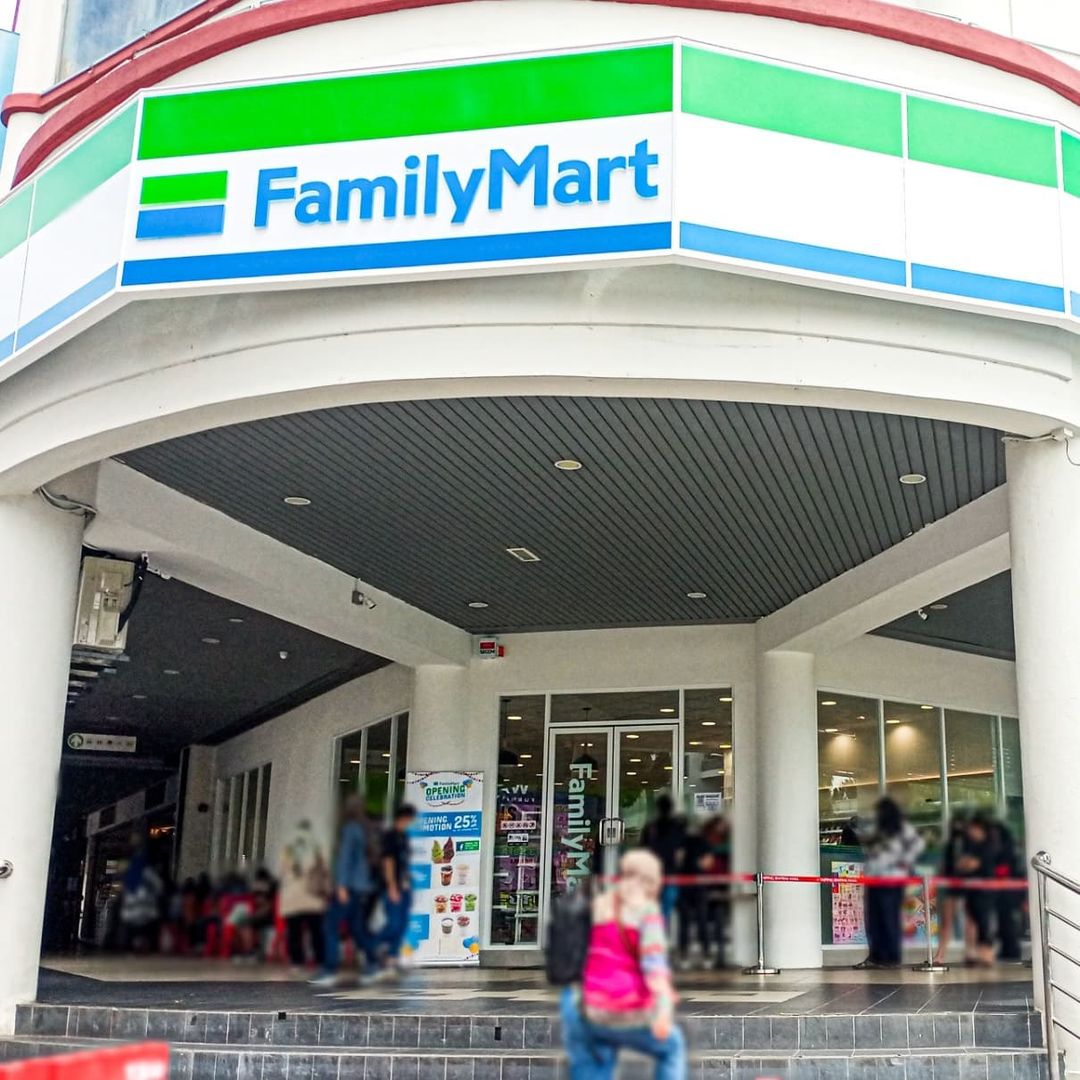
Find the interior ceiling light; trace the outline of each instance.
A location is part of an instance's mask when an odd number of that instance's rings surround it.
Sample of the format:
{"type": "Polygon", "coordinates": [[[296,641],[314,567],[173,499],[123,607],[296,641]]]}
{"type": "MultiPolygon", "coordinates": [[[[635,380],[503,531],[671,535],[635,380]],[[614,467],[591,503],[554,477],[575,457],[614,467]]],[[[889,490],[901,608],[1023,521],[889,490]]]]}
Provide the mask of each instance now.
{"type": "Polygon", "coordinates": [[[719,744],[721,750],[731,749],[731,744],[727,743],[729,744],[719,744]]]}
{"type": "Polygon", "coordinates": [[[888,719],[885,721],[887,725],[899,725],[902,721],[898,719],[892,718],[894,719],[888,719]]]}
{"type": "Polygon", "coordinates": [[[163,669],[163,674],[170,676],[178,676],[181,672],[177,669],[163,669]]]}
{"type": "Polygon", "coordinates": [[[634,776],[638,775],[636,771],[627,771],[626,774],[628,776],[634,776]]]}
{"type": "Polygon", "coordinates": [[[695,600],[707,599],[707,593],[700,591],[691,591],[686,594],[687,598],[695,600]]]}
{"type": "Polygon", "coordinates": [[[302,496],[287,496],[282,500],[286,505],[294,507],[305,507],[311,505],[311,500],[302,496]]]}
{"type": "Polygon", "coordinates": [[[732,696],[721,696],[718,700],[722,703],[731,703],[733,699],[732,696]]]}
{"type": "Polygon", "coordinates": [[[709,727],[716,726],[716,722],[711,720],[702,721],[702,727],[709,727]]]}
{"type": "Polygon", "coordinates": [[[930,606],[930,611],[943,611],[948,609],[949,605],[943,601],[938,603],[932,604],[930,606]]]}
{"type": "Polygon", "coordinates": [[[920,706],[920,709],[924,711],[931,711],[934,707],[931,705],[925,704],[920,706]]]}
{"type": "Polygon", "coordinates": [[[626,735],[627,739],[634,740],[641,738],[638,734],[631,733],[626,735]]]}
{"type": "Polygon", "coordinates": [[[837,703],[837,701],[832,699],[823,700],[819,703],[823,706],[835,706],[837,703]]]}
{"type": "Polygon", "coordinates": [[[506,718],[512,721],[520,721],[523,717],[519,714],[508,714],[506,718]]]}
{"type": "Polygon", "coordinates": [[[667,707],[662,707],[659,711],[663,714],[672,714],[676,712],[675,708],[667,707]]]}
{"type": "Polygon", "coordinates": [[[838,732],[838,728],[827,728],[823,731],[828,734],[834,734],[838,732]]]}
{"type": "Polygon", "coordinates": [[[229,623],[234,624],[242,624],[244,621],[244,619],[240,617],[230,617],[228,620],[229,623]]]}
{"type": "Polygon", "coordinates": [[[507,553],[519,561],[525,563],[533,563],[541,561],[539,556],[526,547],[520,546],[515,547],[509,547],[505,549],[507,553]]]}
{"type": "Polygon", "coordinates": [[[467,606],[472,609],[480,610],[488,608],[489,604],[486,602],[477,600],[468,602],[467,606]]]}
{"type": "Polygon", "coordinates": [[[531,759],[533,755],[530,753],[523,753],[519,756],[523,759],[531,759]]]}
{"type": "Polygon", "coordinates": [[[132,695],[134,700],[147,700],[147,695],[142,693],[136,693],[132,695]]]}
{"type": "Polygon", "coordinates": [[[554,467],[562,471],[571,472],[581,470],[583,466],[581,462],[575,459],[566,458],[554,461],[554,467]]]}
{"type": "Polygon", "coordinates": [[[210,645],[217,645],[221,643],[219,638],[211,637],[204,637],[200,640],[205,644],[210,645]]]}
{"type": "Polygon", "coordinates": [[[913,472],[904,474],[899,477],[899,482],[904,485],[909,486],[917,486],[926,482],[927,478],[924,474],[913,472]]]}
{"type": "Polygon", "coordinates": [[[689,742],[689,746],[693,747],[698,746],[704,745],[701,740],[692,740],[689,742]]]}
{"type": "Polygon", "coordinates": [[[637,757],[629,759],[631,763],[641,763],[642,759],[637,757]]]}

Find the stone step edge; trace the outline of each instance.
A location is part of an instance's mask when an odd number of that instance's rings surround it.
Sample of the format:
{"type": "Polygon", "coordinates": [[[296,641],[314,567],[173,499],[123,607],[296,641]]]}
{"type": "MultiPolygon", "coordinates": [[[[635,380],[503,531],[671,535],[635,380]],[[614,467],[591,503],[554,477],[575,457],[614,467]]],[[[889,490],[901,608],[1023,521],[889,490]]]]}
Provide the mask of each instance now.
{"type": "MultiPolygon", "coordinates": [[[[461,1051],[450,1048],[393,1048],[253,1045],[201,1043],[171,1043],[170,1048],[175,1052],[236,1055],[271,1054],[275,1056],[382,1058],[445,1058],[457,1060],[480,1058],[535,1060],[559,1060],[565,1057],[561,1050],[533,1051],[483,1048],[461,1051]]],[[[926,1047],[911,1051],[881,1050],[793,1050],[789,1052],[752,1050],[725,1052],[689,1052],[690,1059],[696,1061],[743,1061],[883,1060],[937,1057],[959,1058],[973,1055],[969,1048],[943,1048],[926,1047]]],[[[131,1045],[130,1040],[84,1039],[65,1037],[36,1038],[26,1036],[0,1037],[0,1046],[28,1046],[63,1053],[131,1045]]],[[[978,1057],[1000,1057],[1021,1055],[1046,1056],[1042,1048],[1009,1048],[1001,1047],[975,1051],[978,1057]]]]}

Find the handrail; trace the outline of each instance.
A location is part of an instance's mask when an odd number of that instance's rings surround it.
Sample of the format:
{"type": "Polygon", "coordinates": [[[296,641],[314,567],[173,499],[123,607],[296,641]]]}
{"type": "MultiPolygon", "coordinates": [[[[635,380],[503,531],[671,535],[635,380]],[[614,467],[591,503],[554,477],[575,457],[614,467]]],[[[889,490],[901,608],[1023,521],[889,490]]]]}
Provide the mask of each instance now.
{"type": "Polygon", "coordinates": [[[1065,1080],[1065,1065],[1058,1048],[1057,1032],[1059,1028],[1076,1038],[1080,1038],[1075,1031],[1054,1014],[1054,991],[1062,993],[1074,1002],[1080,1003],[1080,999],[1053,978],[1052,959],[1056,956],[1079,968],[1080,960],[1050,941],[1050,919],[1056,919],[1074,929],[1080,929],[1077,922],[1047,904],[1047,882],[1052,881],[1080,898],[1080,882],[1052,868],[1050,855],[1045,851],[1039,851],[1031,860],[1031,866],[1036,873],[1042,965],[1043,995],[1043,1023],[1050,1075],[1058,1080],[1065,1080]]]}

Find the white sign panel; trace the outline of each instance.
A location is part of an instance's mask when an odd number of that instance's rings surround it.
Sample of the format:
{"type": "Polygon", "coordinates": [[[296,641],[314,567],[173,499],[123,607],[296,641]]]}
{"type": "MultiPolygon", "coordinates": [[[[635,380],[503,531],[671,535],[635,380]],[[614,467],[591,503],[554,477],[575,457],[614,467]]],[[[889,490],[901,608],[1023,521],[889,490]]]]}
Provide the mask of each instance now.
{"type": "Polygon", "coordinates": [[[480,772],[439,771],[407,773],[405,800],[419,812],[411,837],[411,867],[413,887],[413,904],[407,940],[416,961],[421,964],[478,964],[482,910],[481,859],[483,808],[483,778],[480,772]]]}

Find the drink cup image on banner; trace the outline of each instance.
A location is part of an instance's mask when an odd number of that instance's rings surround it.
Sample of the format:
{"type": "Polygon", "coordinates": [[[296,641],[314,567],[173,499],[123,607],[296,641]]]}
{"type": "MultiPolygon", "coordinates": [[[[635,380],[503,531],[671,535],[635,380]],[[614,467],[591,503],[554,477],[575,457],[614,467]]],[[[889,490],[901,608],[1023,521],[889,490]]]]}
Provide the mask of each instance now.
{"type": "Polygon", "coordinates": [[[439,771],[407,773],[405,799],[417,808],[417,818],[411,834],[410,859],[413,894],[408,943],[417,964],[478,965],[484,903],[479,886],[481,879],[483,804],[483,773],[466,771],[439,771]]]}

